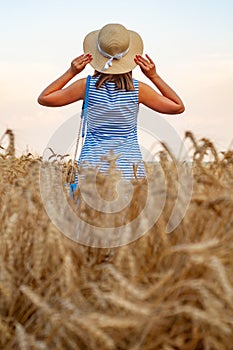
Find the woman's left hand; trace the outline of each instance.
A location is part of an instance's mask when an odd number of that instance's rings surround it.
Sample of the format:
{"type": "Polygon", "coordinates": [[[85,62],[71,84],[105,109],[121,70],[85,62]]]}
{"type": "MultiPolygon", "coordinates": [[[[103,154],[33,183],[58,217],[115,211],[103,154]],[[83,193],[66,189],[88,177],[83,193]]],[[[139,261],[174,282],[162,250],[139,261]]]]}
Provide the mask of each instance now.
{"type": "Polygon", "coordinates": [[[151,80],[152,79],[156,77],[157,75],[155,64],[151,58],[146,53],[146,58],[140,55],[136,55],[134,59],[135,63],[141,68],[141,70],[145,76],[151,80]]]}
{"type": "Polygon", "coordinates": [[[84,54],[76,58],[71,62],[71,66],[70,69],[73,74],[78,74],[85,68],[87,64],[91,62],[93,58],[92,59],[92,55],[88,53],[89,54],[84,54]]]}

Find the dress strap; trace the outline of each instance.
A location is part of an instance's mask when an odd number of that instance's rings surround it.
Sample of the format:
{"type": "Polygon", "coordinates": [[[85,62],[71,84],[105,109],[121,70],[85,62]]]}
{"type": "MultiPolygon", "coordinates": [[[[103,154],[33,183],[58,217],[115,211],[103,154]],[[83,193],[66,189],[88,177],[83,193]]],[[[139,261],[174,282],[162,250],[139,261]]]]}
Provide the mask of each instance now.
{"type": "Polygon", "coordinates": [[[89,93],[90,81],[91,77],[92,76],[88,75],[86,80],[86,84],[85,97],[83,102],[81,118],[83,118],[82,134],[82,138],[84,138],[85,134],[86,125],[87,113],[88,103],[89,97],[89,93]]]}

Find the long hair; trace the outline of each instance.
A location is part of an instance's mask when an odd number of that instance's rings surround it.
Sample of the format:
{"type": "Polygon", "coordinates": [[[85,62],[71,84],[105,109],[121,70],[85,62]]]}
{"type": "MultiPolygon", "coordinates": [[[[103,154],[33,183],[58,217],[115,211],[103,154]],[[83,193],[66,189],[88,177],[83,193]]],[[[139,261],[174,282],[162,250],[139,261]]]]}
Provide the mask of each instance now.
{"type": "Polygon", "coordinates": [[[106,82],[114,82],[117,88],[118,88],[121,90],[131,91],[135,89],[134,86],[132,78],[132,71],[126,73],[120,74],[104,74],[100,72],[96,71],[95,71],[93,76],[95,77],[99,77],[96,83],[96,88],[98,89],[106,82]]]}

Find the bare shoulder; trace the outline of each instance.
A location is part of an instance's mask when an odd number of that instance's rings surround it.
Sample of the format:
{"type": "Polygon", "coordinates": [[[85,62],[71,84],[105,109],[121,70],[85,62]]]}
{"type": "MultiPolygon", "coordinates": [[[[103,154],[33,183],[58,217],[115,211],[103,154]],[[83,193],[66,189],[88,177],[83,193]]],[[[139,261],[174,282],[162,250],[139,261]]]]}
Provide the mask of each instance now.
{"type": "Polygon", "coordinates": [[[85,96],[86,83],[86,79],[88,78],[82,78],[77,80],[65,88],[63,89],[64,99],[70,101],[67,103],[71,103],[79,100],[83,100],[85,96]]]}
{"type": "Polygon", "coordinates": [[[154,89],[150,86],[145,83],[141,82],[139,82],[139,94],[138,101],[153,110],[160,113],[169,114],[178,114],[183,112],[184,110],[182,103],[178,103],[170,98],[167,97],[159,93],[154,89]]]}
{"type": "Polygon", "coordinates": [[[152,87],[145,83],[140,81],[138,81],[139,87],[139,103],[144,103],[146,98],[146,101],[149,96],[149,98],[157,96],[158,94],[157,93],[152,87]]]}
{"type": "Polygon", "coordinates": [[[155,91],[154,88],[149,85],[148,84],[141,81],[138,81],[139,85],[139,89],[144,90],[142,91],[146,90],[145,91],[151,90],[149,91],[155,91]]]}
{"type": "Polygon", "coordinates": [[[87,78],[82,78],[75,81],[75,82],[70,85],[74,88],[73,89],[77,91],[81,98],[84,98],[85,94],[86,84],[87,78]]]}

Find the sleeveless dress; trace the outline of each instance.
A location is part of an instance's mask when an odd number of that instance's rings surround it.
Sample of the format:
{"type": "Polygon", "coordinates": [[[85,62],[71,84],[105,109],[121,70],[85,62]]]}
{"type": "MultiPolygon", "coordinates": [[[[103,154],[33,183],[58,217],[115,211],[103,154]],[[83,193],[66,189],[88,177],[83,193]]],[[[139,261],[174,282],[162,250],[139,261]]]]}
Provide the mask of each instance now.
{"type": "MultiPolygon", "coordinates": [[[[91,77],[89,86],[87,114],[86,119],[86,132],[85,139],[78,163],[84,166],[98,166],[98,171],[105,172],[109,166],[109,161],[106,160],[106,156],[110,156],[112,150],[114,157],[118,156],[116,162],[118,168],[121,172],[122,178],[129,180],[135,178],[133,165],[137,163],[137,170],[136,174],[138,179],[145,176],[144,163],[143,165],[142,156],[138,142],[137,127],[137,119],[139,107],[138,102],[138,94],[139,88],[138,81],[133,79],[135,90],[131,91],[120,90],[116,87],[114,82],[106,82],[97,90],[96,85],[97,77],[91,77]]],[[[78,180],[76,175],[76,184],[78,180]]]]}

